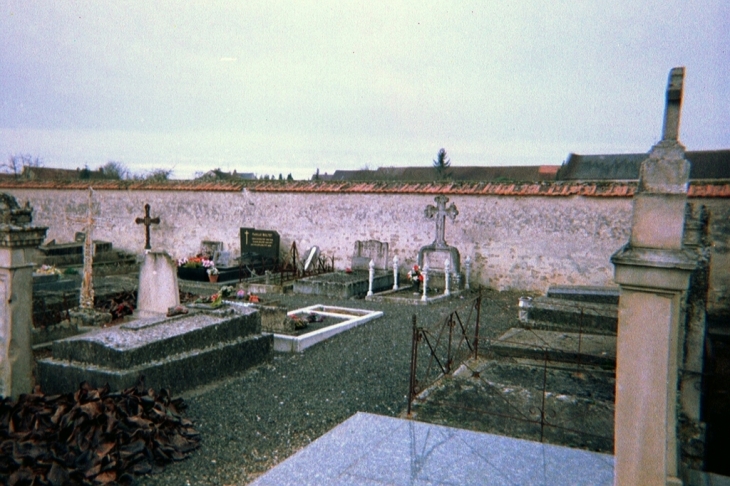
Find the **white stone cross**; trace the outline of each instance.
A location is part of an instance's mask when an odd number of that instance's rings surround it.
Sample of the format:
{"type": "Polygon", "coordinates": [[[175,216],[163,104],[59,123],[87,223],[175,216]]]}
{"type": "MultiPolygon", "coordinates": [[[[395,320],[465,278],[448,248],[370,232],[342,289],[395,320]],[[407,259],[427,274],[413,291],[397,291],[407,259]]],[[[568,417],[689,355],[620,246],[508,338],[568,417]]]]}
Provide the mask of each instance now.
{"type": "Polygon", "coordinates": [[[447,209],[446,204],[449,200],[447,196],[440,195],[435,198],[436,206],[430,205],[425,208],[425,216],[429,219],[436,219],[436,236],[433,245],[438,248],[442,248],[447,246],[445,239],[445,220],[447,216],[453,221],[458,214],[458,210],[453,202],[447,209]]]}

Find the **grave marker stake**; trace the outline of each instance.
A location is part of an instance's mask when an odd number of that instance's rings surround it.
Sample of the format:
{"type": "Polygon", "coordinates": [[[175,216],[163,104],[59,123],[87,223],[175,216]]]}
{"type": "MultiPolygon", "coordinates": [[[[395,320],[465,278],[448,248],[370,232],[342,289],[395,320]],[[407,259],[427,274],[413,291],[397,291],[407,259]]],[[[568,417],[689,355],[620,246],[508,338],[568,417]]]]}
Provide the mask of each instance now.
{"type": "Polygon", "coordinates": [[[370,260],[369,265],[369,289],[367,293],[367,296],[372,296],[373,294],[374,269],[375,264],[373,260],[370,260]]]}
{"type": "Polygon", "coordinates": [[[396,255],[393,260],[393,269],[394,281],[393,290],[398,290],[398,258],[396,255]]]}
{"type": "Polygon", "coordinates": [[[428,265],[426,264],[423,268],[422,275],[423,273],[423,294],[421,300],[424,302],[428,301],[427,300],[427,295],[428,273],[428,265]]]}

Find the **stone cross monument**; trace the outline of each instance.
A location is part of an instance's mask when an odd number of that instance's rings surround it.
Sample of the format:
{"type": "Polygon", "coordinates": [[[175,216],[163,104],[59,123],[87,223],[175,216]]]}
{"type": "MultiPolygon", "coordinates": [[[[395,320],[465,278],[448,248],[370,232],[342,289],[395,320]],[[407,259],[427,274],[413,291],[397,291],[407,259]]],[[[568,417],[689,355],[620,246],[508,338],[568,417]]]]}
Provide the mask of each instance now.
{"type": "Polygon", "coordinates": [[[460,280],[460,255],[458,249],[447,244],[445,240],[445,224],[447,216],[453,222],[459,213],[454,203],[447,206],[449,198],[440,194],[434,198],[436,205],[428,205],[423,212],[427,219],[435,220],[435,239],[431,244],[423,247],[419,250],[417,262],[422,269],[428,264],[434,284],[441,287],[445,286],[445,282],[441,282],[440,279],[446,278],[444,262],[448,260],[453,277],[460,280]]]}
{"type": "Polygon", "coordinates": [[[696,256],[682,246],[690,164],[684,157],[684,148],[678,140],[684,68],[673,68],[670,73],[666,97],[663,139],[653,147],[641,166],[639,184],[634,197],[631,233],[629,243],[610,258],[615,266],[615,280],[621,287],[618,317],[615,423],[615,486],[646,484],[680,485],[677,409],[678,369],[678,330],[683,318],[681,309],[689,284],[690,274],[696,265],[696,256]]]}
{"type": "Polygon", "coordinates": [[[150,205],[146,203],[144,206],[145,214],[144,218],[136,218],[135,221],[136,224],[144,224],[145,228],[145,250],[151,250],[150,237],[150,228],[151,224],[160,224],[160,217],[150,218],[150,205]]]}
{"type": "Polygon", "coordinates": [[[32,209],[28,204],[20,208],[13,196],[6,194],[0,194],[0,396],[17,398],[20,394],[31,392],[33,383],[32,374],[33,359],[31,345],[32,311],[32,283],[33,265],[32,261],[36,249],[44,240],[48,228],[32,226],[32,209]]]}
{"type": "Polygon", "coordinates": [[[440,195],[435,198],[436,206],[428,205],[425,209],[424,213],[427,218],[436,220],[436,232],[435,239],[431,246],[438,248],[445,248],[448,246],[445,240],[445,220],[447,216],[453,221],[459,213],[454,203],[447,207],[446,204],[449,200],[448,197],[440,195]]]}

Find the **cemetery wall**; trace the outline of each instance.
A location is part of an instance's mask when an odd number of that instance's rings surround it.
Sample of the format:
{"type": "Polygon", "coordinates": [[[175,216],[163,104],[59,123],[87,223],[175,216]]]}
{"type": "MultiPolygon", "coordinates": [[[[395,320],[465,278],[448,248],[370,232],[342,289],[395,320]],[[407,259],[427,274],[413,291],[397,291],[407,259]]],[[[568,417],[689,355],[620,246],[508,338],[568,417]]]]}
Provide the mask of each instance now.
{"type": "MultiPolygon", "coordinates": [[[[135,218],[143,216],[143,204],[150,203],[152,216],[161,217],[161,223],[151,228],[152,247],[156,249],[165,249],[175,258],[197,254],[201,240],[220,240],[235,256],[240,250],[239,227],[248,227],[279,231],[283,255],[295,241],[301,254],[312,245],[318,245],[327,256],[334,256],[336,268],[348,267],[356,240],[374,239],[390,243],[390,258],[397,254],[403,265],[414,265],[419,248],[432,242],[435,236],[435,224],[424,216],[424,207],[434,203],[434,193],[406,193],[256,191],[244,189],[214,192],[194,190],[96,190],[94,195],[96,224],[93,238],[112,242],[116,248],[141,253],[144,246],[144,228],[134,223],[135,218]]],[[[502,194],[472,195],[442,191],[456,204],[459,214],[455,221],[446,221],[446,241],[460,250],[462,265],[468,255],[473,260],[472,281],[497,289],[519,289],[543,292],[552,284],[603,285],[612,284],[613,270],[609,257],[628,241],[632,206],[631,197],[546,196],[502,194]]],[[[26,189],[5,187],[2,191],[12,193],[22,203],[28,200],[35,210],[35,224],[49,226],[48,240],[71,241],[76,231],[81,231],[86,216],[88,191],[76,189],[26,189]]],[[[712,213],[713,253],[710,297],[713,308],[727,308],[730,260],[730,198],[691,198],[692,202],[706,204],[712,213]]]]}

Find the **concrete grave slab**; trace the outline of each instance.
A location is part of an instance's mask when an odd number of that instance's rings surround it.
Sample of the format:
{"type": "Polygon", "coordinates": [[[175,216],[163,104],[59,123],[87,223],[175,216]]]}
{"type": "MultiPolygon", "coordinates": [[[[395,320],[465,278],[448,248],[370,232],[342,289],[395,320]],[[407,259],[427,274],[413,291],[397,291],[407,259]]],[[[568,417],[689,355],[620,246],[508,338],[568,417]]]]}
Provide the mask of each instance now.
{"type": "Polygon", "coordinates": [[[511,328],[497,340],[490,343],[490,350],[495,352],[499,355],[520,358],[543,359],[547,358],[552,361],[575,362],[610,367],[614,367],[616,362],[616,337],[609,335],[586,334],[528,329],[516,328],[511,328]]]}
{"type": "MultiPolygon", "coordinates": [[[[368,291],[368,272],[362,271],[353,271],[352,273],[340,272],[319,275],[305,278],[296,281],[293,286],[294,293],[312,295],[322,295],[334,298],[347,299],[354,296],[365,295],[368,291]]],[[[392,272],[380,273],[376,272],[373,283],[373,291],[376,292],[386,290],[392,288],[394,281],[392,272]]]]}
{"type": "Polygon", "coordinates": [[[260,334],[260,316],[254,309],[236,308],[226,308],[209,312],[196,312],[171,318],[157,317],[134,320],[120,326],[101,329],[52,343],[53,357],[37,361],[37,373],[42,389],[47,393],[60,393],[74,391],[83,380],[95,386],[101,386],[107,383],[114,389],[121,389],[134,385],[140,373],[146,377],[146,385],[157,389],[166,387],[178,392],[196,387],[238,372],[263,361],[271,353],[273,337],[260,334]]]}
{"type": "Polygon", "coordinates": [[[315,305],[294,310],[286,314],[290,316],[300,316],[312,314],[340,319],[338,323],[297,336],[273,333],[274,345],[274,350],[281,352],[301,352],[310,347],[331,337],[382,316],[384,312],[316,304],[315,305]]]}

